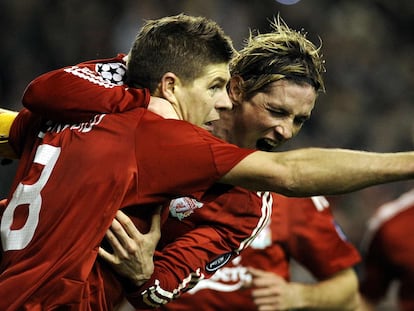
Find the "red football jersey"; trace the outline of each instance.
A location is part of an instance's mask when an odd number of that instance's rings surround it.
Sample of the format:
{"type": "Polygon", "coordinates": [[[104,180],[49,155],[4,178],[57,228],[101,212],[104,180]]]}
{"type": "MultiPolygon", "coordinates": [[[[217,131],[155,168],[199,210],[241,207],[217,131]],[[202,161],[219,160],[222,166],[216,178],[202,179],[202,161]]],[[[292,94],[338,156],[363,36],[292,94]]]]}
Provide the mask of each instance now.
{"type": "Polygon", "coordinates": [[[364,239],[362,248],[364,256],[362,277],[360,287],[362,293],[370,300],[375,302],[385,298],[392,281],[399,281],[398,298],[399,310],[408,311],[414,310],[414,233],[412,229],[414,218],[414,189],[395,200],[382,205],[368,222],[368,229],[364,239]]]}
{"type": "Polygon", "coordinates": [[[289,260],[293,258],[307,268],[316,277],[322,279],[330,276],[343,269],[351,267],[360,261],[359,253],[353,245],[347,241],[335,222],[329,207],[329,202],[323,197],[301,198],[289,198],[274,194],[272,219],[268,227],[262,231],[252,244],[230,263],[219,270],[208,280],[203,280],[187,293],[183,294],[179,299],[175,300],[164,306],[162,310],[193,310],[195,305],[201,305],[203,310],[257,310],[251,297],[251,290],[242,288],[244,281],[248,281],[251,277],[247,274],[246,267],[253,267],[273,272],[289,280],[289,260]]]}
{"type": "MultiPolygon", "coordinates": [[[[134,206],[138,209],[161,203],[178,196],[192,195],[196,199],[201,201],[202,194],[216,181],[252,151],[241,149],[215,138],[205,131],[184,121],[166,120],[138,106],[145,106],[145,102],[128,108],[122,113],[99,114],[82,123],[70,124],[43,122],[38,116],[25,111],[20,113],[11,130],[10,142],[21,157],[8,204],[2,216],[1,225],[1,234],[3,250],[0,279],[0,310],[15,310],[23,307],[32,310],[45,310],[64,306],[68,310],[97,310],[113,303],[105,297],[99,273],[92,273],[99,245],[118,208],[134,206]]],[[[85,80],[83,75],[66,69],[69,79],[85,80]]],[[[92,104],[103,90],[96,89],[96,98],[89,98],[92,104]]],[[[86,76],[87,80],[95,86],[95,77],[86,76]]],[[[25,97],[26,104],[35,97],[25,97]]],[[[62,94],[52,95],[57,101],[62,94]]],[[[57,111],[63,108],[56,102],[57,111]]],[[[143,95],[137,98],[142,100],[147,97],[143,95]]],[[[86,108],[86,117],[90,113],[86,108]]]]}
{"type": "MultiPolygon", "coordinates": [[[[238,254],[258,233],[269,218],[271,206],[269,193],[252,193],[225,185],[219,185],[211,188],[203,197],[203,201],[215,201],[204,208],[192,218],[193,224],[197,223],[197,228],[192,227],[191,235],[182,236],[187,230],[184,221],[172,231],[165,231],[164,237],[176,238],[180,236],[180,242],[167,247],[158,253],[153,278],[143,286],[137,288],[129,286],[129,281],[113,274],[111,269],[97,262],[95,274],[100,276],[96,281],[105,284],[107,298],[116,306],[119,297],[123,296],[121,282],[128,291],[130,300],[138,307],[165,303],[179,295],[181,291],[191,287],[200,279],[207,277],[220,265],[229,260],[234,254],[238,254]],[[215,212],[220,212],[221,219],[233,218],[242,215],[244,219],[243,223],[235,227],[236,221],[211,221],[216,217],[215,212]],[[230,197],[234,200],[238,197],[243,197],[237,201],[245,204],[225,204],[226,193],[230,190],[234,194],[230,197]],[[177,270],[176,250],[185,254],[178,264],[183,268],[177,270]],[[211,225],[215,225],[216,229],[211,231],[211,225]],[[225,206],[227,210],[221,210],[221,205],[225,206]],[[263,203],[255,204],[255,200],[263,203]]],[[[123,55],[119,54],[117,58],[83,63],[75,66],[45,74],[32,82],[25,95],[25,105],[34,111],[38,111],[55,120],[76,119],[90,116],[91,112],[98,111],[110,112],[125,111],[135,106],[136,90],[123,86],[122,81],[125,66],[122,60],[123,55]],[[54,102],[60,98],[60,108],[54,108],[54,102]],[[71,93],[61,88],[70,84],[71,93]],[[123,98],[118,106],[113,105],[113,100],[118,100],[123,98]],[[99,98],[99,100],[89,104],[90,98],[99,98]],[[70,108],[63,116],[60,110],[70,108]],[[93,95],[97,89],[100,94],[93,95]],[[115,83],[123,87],[114,87],[115,83]],[[61,93],[66,93],[62,99],[61,93]]],[[[127,207],[123,210],[130,216],[141,231],[146,233],[152,212],[152,207],[136,209],[127,207]]],[[[201,203],[189,198],[182,198],[173,202],[195,202],[202,205],[207,203],[201,203]]],[[[181,211],[179,217],[184,217],[181,211]]]]}
{"type": "Polygon", "coordinates": [[[155,271],[150,282],[156,286],[149,287],[144,291],[140,288],[134,291],[131,287],[127,294],[129,300],[137,307],[146,307],[141,302],[142,300],[154,307],[167,303],[180,295],[183,290],[187,290],[195,286],[200,280],[208,278],[216,271],[241,253],[268,224],[271,215],[273,198],[269,192],[261,192],[255,193],[239,188],[231,188],[221,185],[215,185],[202,199],[207,203],[202,203],[190,198],[180,198],[172,201],[169,207],[170,215],[162,227],[161,241],[158,246],[159,251],[155,257],[155,271]],[[222,191],[227,187],[229,191],[222,191]]]}

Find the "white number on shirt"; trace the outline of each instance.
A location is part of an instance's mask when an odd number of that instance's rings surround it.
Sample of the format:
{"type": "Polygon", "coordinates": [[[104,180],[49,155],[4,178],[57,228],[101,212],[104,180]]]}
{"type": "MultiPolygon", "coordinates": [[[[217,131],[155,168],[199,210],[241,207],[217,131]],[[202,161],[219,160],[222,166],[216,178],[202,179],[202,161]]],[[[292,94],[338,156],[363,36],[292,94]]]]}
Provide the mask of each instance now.
{"type": "Polygon", "coordinates": [[[38,180],[35,183],[28,185],[20,183],[17,187],[1,219],[1,238],[2,246],[4,251],[11,250],[20,250],[26,247],[32,239],[38,224],[42,200],[40,193],[43,188],[46,184],[60,154],[60,148],[48,145],[40,145],[37,150],[35,157],[34,162],[44,166],[38,180]],[[28,205],[28,215],[25,224],[19,229],[10,229],[13,223],[13,219],[16,208],[22,205],[28,205]]]}

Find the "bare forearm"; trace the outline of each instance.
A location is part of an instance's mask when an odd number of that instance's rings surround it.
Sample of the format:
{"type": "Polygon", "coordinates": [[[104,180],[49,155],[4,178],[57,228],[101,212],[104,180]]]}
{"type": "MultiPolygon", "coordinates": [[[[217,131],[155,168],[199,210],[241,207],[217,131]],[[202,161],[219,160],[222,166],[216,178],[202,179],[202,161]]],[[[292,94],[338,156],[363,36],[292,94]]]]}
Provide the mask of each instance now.
{"type": "Polygon", "coordinates": [[[351,268],[340,272],[331,278],[314,284],[290,283],[295,289],[298,304],[295,308],[304,308],[312,310],[355,310],[358,303],[358,285],[357,278],[354,271],[351,268]]]}
{"type": "Polygon", "coordinates": [[[299,161],[294,160],[291,164],[294,169],[293,181],[296,186],[300,186],[304,184],[303,181],[307,181],[305,185],[309,185],[309,192],[318,192],[320,189],[329,194],[342,193],[352,191],[372,185],[407,179],[414,178],[414,152],[385,154],[364,152],[360,151],[319,149],[309,149],[297,152],[299,161]]]}
{"type": "Polygon", "coordinates": [[[354,191],[370,186],[396,181],[414,179],[414,152],[386,153],[376,153],[339,149],[306,148],[292,151],[276,153],[255,152],[244,159],[222,179],[223,182],[232,184],[236,183],[252,190],[268,190],[281,193],[290,196],[302,196],[338,194],[354,191]],[[247,174],[251,178],[244,178],[247,174]]]}

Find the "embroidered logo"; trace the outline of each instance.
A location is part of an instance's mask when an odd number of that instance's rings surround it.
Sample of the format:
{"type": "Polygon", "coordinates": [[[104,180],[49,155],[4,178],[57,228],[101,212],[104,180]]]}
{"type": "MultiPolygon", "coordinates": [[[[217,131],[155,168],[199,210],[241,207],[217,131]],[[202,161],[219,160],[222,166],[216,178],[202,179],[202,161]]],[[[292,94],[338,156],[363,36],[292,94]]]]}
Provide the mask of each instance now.
{"type": "Polygon", "coordinates": [[[220,256],[211,262],[206,265],[206,271],[209,272],[213,272],[219,269],[225,265],[230,259],[232,255],[232,252],[228,253],[227,253],[220,256]]]}
{"type": "Polygon", "coordinates": [[[184,218],[189,216],[197,209],[202,207],[203,203],[199,202],[196,200],[192,198],[186,197],[180,197],[182,198],[175,199],[170,202],[170,206],[169,207],[171,216],[178,218],[180,220],[184,219],[184,218]]]}

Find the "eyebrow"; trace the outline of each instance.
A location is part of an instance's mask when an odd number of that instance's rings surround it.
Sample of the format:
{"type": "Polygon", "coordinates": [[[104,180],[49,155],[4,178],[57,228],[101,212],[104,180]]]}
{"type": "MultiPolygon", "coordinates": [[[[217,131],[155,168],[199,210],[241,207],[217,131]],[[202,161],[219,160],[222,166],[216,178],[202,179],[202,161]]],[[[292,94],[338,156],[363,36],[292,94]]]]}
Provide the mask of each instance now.
{"type": "Polygon", "coordinates": [[[215,78],[210,82],[213,83],[219,82],[223,84],[227,84],[230,80],[231,79],[224,79],[221,77],[217,77],[215,78]]]}

